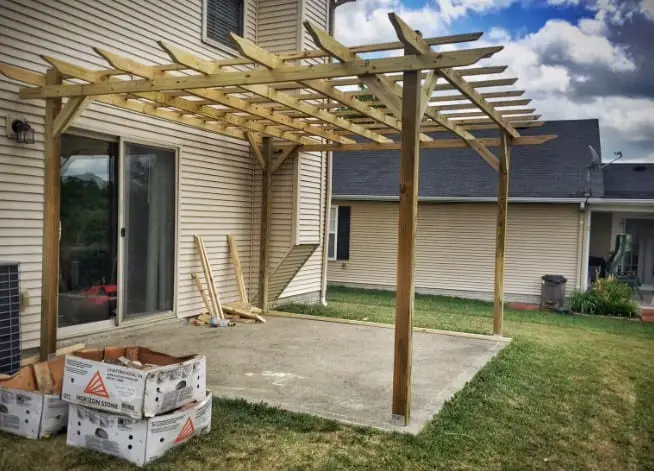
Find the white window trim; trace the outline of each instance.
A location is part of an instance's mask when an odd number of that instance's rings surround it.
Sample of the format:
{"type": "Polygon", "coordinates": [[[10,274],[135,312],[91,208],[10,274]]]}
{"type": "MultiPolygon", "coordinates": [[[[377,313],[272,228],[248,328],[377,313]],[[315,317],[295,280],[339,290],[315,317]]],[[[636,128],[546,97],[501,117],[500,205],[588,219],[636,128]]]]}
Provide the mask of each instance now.
{"type": "MultiPolygon", "coordinates": [[[[238,50],[234,47],[208,37],[207,34],[207,6],[208,0],[202,0],[202,42],[218,49],[233,56],[239,55],[238,50]]],[[[247,28],[248,4],[248,0],[243,0],[243,12],[242,37],[247,38],[248,32],[247,28]]]]}
{"type": "MultiPolygon", "coordinates": [[[[338,205],[333,205],[330,207],[329,230],[329,235],[334,234],[334,253],[332,258],[328,256],[328,260],[332,260],[333,261],[337,260],[338,254],[337,248],[338,234],[338,209],[339,209],[338,205]],[[336,214],[334,228],[331,227],[331,209],[335,209],[336,214]]],[[[328,245],[328,240],[327,243],[328,245]]]]}

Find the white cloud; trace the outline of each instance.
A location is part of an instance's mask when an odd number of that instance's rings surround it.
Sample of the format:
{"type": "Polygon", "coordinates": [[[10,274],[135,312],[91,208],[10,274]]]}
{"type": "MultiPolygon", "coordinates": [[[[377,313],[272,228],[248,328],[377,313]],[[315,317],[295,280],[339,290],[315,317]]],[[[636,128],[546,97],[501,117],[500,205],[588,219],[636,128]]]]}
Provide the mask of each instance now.
{"type": "Polygon", "coordinates": [[[562,20],[549,20],[539,31],[526,37],[523,41],[527,43],[527,47],[543,55],[549,54],[558,55],[562,59],[567,59],[577,64],[592,65],[603,65],[613,71],[634,71],[635,65],[623,49],[613,44],[605,37],[598,34],[601,30],[594,25],[585,24],[585,30],[562,20]]]}
{"type": "MultiPolygon", "coordinates": [[[[517,88],[525,89],[538,113],[543,113],[543,119],[570,119],[599,118],[602,131],[602,144],[606,156],[615,150],[633,149],[629,158],[643,159],[646,153],[636,143],[651,141],[654,128],[654,100],[630,98],[616,96],[591,98],[583,102],[575,101],[572,93],[575,83],[591,80],[592,76],[584,76],[579,70],[589,71],[603,69],[623,73],[634,71],[635,65],[628,52],[608,39],[608,25],[627,21],[636,11],[654,17],[654,0],[642,0],[638,3],[631,3],[628,9],[623,0],[547,0],[551,4],[578,4],[582,2],[593,9],[594,17],[584,18],[577,25],[561,20],[551,19],[538,31],[519,37],[513,37],[511,33],[501,28],[493,28],[473,46],[469,43],[465,47],[479,47],[491,44],[503,44],[506,48],[483,64],[507,64],[510,70],[503,76],[518,76],[517,88]]],[[[449,23],[472,12],[482,12],[504,7],[518,0],[433,0],[418,10],[403,6],[400,0],[360,0],[344,5],[337,10],[336,37],[348,45],[393,41],[398,40],[387,15],[391,11],[395,11],[414,28],[420,30],[425,37],[451,34],[449,23]]],[[[498,78],[494,76],[474,79],[498,78]]]]}
{"type": "Polygon", "coordinates": [[[448,23],[471,12],[479,13],[483,12],[500,10],[509,6],[517,0],[437,0],[441,18],[447,23],[448,23]]]}
{"type": "Polygon", "coordinates": [[[437,10],[428,4],[419,9],[406,8],[399,0],[359,0],[355,2],[345,4],[336,10],[335,35],[343,43],[349,45],[356,45],[392,41],[396,41],[397,37],[388,17],[388,12],[395,12],[415,29],[420,30],[425,37],[441,35],[446,34],[445,26],[437,10]]]}

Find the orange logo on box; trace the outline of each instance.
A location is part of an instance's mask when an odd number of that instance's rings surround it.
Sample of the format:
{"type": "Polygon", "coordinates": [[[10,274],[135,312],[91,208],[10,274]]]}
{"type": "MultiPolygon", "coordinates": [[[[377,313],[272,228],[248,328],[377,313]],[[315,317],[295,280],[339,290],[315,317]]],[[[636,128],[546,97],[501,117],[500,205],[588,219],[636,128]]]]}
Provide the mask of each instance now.
{"type": "Polygon", "coordinates": [[[195,431],[193,423],[190,417],[185,424],[177,438],[176,437],[175,443],[179,443],[185,440],[194,435],[195,431]]]}
{"type": "Polygon", "coordinates": [[[83,393],[85,393],[102,397],[109,398],[109,395],[99,371],[96,371],[87,385],[83,393]]]}

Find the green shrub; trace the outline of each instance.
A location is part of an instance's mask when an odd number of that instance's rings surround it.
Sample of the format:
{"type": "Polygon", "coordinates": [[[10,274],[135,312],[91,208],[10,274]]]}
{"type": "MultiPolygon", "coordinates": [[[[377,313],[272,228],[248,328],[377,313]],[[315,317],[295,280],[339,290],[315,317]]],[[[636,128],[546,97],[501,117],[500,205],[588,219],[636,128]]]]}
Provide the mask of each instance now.
{"type": "Polygon", "coordinates": [[[637,305],[631,300],[632,292],[632,288],[626,283],[619,282],[612,278],[608,278],[595,281],[587,292],[577,292],[572,295],[569,300],[570,307],[572,311],[595,315],[605,315],[625,317],[632,317],[637,315],[637,305]]]}

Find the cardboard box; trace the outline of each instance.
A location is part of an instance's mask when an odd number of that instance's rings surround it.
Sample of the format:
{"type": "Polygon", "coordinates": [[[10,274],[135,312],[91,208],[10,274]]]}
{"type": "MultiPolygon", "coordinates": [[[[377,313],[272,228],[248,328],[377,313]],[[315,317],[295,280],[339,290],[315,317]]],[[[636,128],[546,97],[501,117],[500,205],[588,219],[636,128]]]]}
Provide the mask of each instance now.
{"type": "Polygon", "coordinates": [[[68,404],[60,399],[64,365],[64,356],[49,361],[23,367],[15,375],[0,378],[0,430],[29,438],[41,438],[53,435],[63,430],[66,426],[68,415],[68,404]]]}
{"type": "Polygon", "coordinates": [[[189,404],[180,409],[152,418],[134,419],[73,404],[70,404],[67,437],[67,445],[86,448],[122,458],[140,466],[162,456],[173,447],[183,444],[194,436],[209,433],[211,426],[212,400],[210,392],[203,400],[189,404]]]}
{"type": "Polygon", "coordinates": [[[138,419],[145,417],[152,417],[178,408],[193,401],[203,400],[206,395],[206,362],[204,356],[193,355],[182,357],[176,357],[156,352],[143,347],[107,347],[103,349],[85,349],[66,356],[62,397],[65,401],[138,419]],[[120,363],[119,359],[123,361],[128,360],[135,365],[142,363],[143,367],[127,366],[120,363]]]}

